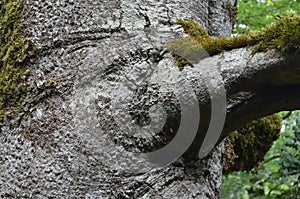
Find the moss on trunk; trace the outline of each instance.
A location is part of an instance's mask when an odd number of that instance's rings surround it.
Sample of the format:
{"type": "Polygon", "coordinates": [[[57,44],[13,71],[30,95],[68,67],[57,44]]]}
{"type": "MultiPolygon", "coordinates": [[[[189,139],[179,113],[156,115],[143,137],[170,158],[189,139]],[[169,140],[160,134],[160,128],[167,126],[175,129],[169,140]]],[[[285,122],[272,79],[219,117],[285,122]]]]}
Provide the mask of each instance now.
{"type": "Polygon", "coordinates": [[[0,7],[0,49],[1,47],[0,56],[0,121],[1,123],[14,117],[14,115],[22,109],[22,101],[26,95],[28,86],[26,82],[29,73],[27,69],[31,58],[32,58],[35,52],[35,49],[31,41],[23,39],[22,14],[22,3],[15,0],[1,0],[0,7]]]}

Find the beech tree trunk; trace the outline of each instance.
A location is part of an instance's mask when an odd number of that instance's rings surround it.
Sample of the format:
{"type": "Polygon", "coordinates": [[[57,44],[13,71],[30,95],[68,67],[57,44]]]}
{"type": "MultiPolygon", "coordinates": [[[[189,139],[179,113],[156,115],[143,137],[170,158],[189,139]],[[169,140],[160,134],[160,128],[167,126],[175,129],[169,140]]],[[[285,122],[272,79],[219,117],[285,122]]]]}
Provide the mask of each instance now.
{"type": "MultiPolygon", "coordinates": [[[[188,67],[180,74],[170,52],[165,49],[166,44],[185,35],[181,27],[176,23],[178,19],[187,20],[191,19],[203,26],[213,36],[231,36],[234,10],[236,0],[206,0],[202,1],[190,0],[179,1],[175,0],[158,1],[150,0],[60,1],[24,0],[23,20],[26,37],[31,39],[37,47],[37,57],[32,67],[29,81],[32,94],[23,102],[27,114],[20,114],[18,126],[12,130],[7,126],[1,127],[0,148],[1,172],[0,177],[0,192],[2,197],[65,198],[188,198],[220,198],[222,183],[222,165],[221,154],[223,149],[222,140],[230,132],[241,127],[252,120],[278,111],[299,108],[296,99],[300,93],[298,85],[299,61],[295,57],[291,63],[274,51],[259,53],[250,58],[251,48],[238,49],[201,60],[194,68],[188,67]],[[175,153],[179,154],[185,152],[182,157],[173,156],[172,152],[168,151],[158,160],[158,156],[139,156],[162,148],[176,138],[186,117],[181,106],[188,107],[186,111],[196,114],[188,117],[186,121],[196,121],[197,130],[195,135],[186,129],[186,140],[175,153]],[[205,145],[210,118],[214,113],[214,99],[221,116],[215,121],[223,128],[215,139],[205,145]],[[222,101],[224,96],[218,97],[225,89],[226,103],[222,101]],[[153,158],[156,159],[149,166],[145,160],[153,158]],[[176,161],[168,165],[169,158],[176,161]],[[186,81],[192,85],[186,87],[186,81]],[[156,167],[154,163],[163,163],[156,167]],[[197,108],[202,111],[197,115],[197,108]],[[185,77],[176,79],[179,75],[185,77]],[[220,117],[226,113],[226,118],[220,117]]],[[[217,125],[212,132],[219,131],[217,125]]]]}

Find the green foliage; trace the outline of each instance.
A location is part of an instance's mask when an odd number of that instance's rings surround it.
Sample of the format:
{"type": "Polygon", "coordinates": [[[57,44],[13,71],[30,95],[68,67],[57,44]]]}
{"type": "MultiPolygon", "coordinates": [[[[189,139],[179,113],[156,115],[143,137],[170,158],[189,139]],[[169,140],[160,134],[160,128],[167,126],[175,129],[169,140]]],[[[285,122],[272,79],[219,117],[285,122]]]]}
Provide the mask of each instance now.
{"type": "MultiPolygon", "coordinates": [[[[223,177],[223,187],[222,198],[226,199],[233,198],[237,198],[246,199],[250,198],[261,199],[273,198],[286,199],[294,199],[299,198],[300,182],[300,147],[299,149],[300,141],[299,131],[300,121],[300,113],[299,110],[283,121],[283,129],[279,138],[265,156],[264,160],[258,168],[253,169],[249,172],[245,171],[241,172],[235,172],[223,177]]],[[[268,35],[275,35],[272,37],[282,37],[276,43],[280,45],[280,50],[289,53],[289,50],[285,51],[289,46],[294,45],[294,50],[299,53],[299,23],[291,24],[294,27],[290,33],[285,27],[287,18],[283,16],[300,13],[300,0],[294,0],[289,1],[283,0],[238,0],[238,21],[236,25],[236,33],[246,33],[263,28],[272,23],[274,28],[268,30],[268,35]],[[274,26],[276,20],[279,27],[283,27],[281,34],[277,34],[276,26],[274,26]],[[297,43],[295,45],[288,41],[291,38],[296,38],[297,43]],[[283,43],[290,43],[284,47],[283,43]],[[280,22],[283,19],[282,23],[278,23],[278,18],[280,22]]],[[[263,45],[259,44],[257,48],[261,48],[263,45]]],[[[282,115],[286,115],[286,113],[279,113],[282,115]]]]}
{"type": "Polygon", "coordinates": [[[21,21],[22,3],[16,0],[1,0],[0,5],[0,50],[0,56],[0,122],[3,122],[5,118],[10,119],[21,105],[22,99],[27,91],[27,87],[26,80],[28,73],[26,69],[28,62],[33,55],[35,50],[31,42],[23,39],[23,31],[21,21]]]}
{"type": "Polygon", "coordinates": [[[300,128],[299,130],[300,122],[300,112],[296,111],[291,117],[284,121],[284,129],[279,138],[265,156],[265,161],[261,164],[259,168],[254,169],[250,172],[235,172],[223,177],[223,198],[246,198],[265,199],[269,198],[288,199],[296,199],[300,194],[300,128]]]}
{"type": "Polygon", "coordinates": [[[284,126],[283,126],[285,130],[280,139],[275,143],[273,151],[268,154],[273,153],[280,154],[281,160],[279,163],[280,167],[279,171],[283,176],[290,175],[298,174],[299,178],[300,170],[300,111],[297,111],[289,117],[284,123],[284,126]]]}
{"type": "Polygon", "coordinates": [[[250,30],[259,30],[266,27],[267,25],[272,23],[278,18],[283,16],[287,16],[293,14],[300,14],[300,0],[239,0],[237,6],[238,4],[238,13],[237,17],[238,19],[236,25],[235,31],[240,34],[248,32],[250,30]]]}

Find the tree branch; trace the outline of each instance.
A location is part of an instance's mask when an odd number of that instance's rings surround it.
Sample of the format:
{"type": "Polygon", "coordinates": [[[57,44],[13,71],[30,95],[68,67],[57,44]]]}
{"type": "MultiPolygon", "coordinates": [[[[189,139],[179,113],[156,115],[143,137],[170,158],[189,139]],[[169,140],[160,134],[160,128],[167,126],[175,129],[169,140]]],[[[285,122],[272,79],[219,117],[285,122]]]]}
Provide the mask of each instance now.
{"type": "Polygon", "coordinates": [[[280,157],[280,155],[274,155],[270,157],[259,163],[259,164],[255,169],[255,173],[266,163],[271,161],[280,157]]]}
{"type": "MultiPolygon", "coordinates": [[[[240,128],[251,121],[258,118],[284,110],[294,110],[300,107],[297,101],[300,96],[300,60],[298,56],[283,56],[274,51],[270,51],[263,53],[259,53],[251,57],[250,55],[251,49],[246,48],[235,50],[203,60],[198,66],[193,69],[188,69],[196,73],[203,70],[203,66],[207,66],[211,63],[215,63],[215,66],[209,66],[211,70],[219,70],[223,78],[224,84],[226,88],[227,100],[226,119],[223,131],[219,139],[219,142],[231,132],[240,128]]],[[[188,153],[199,150],[199,144],[203,142],[203,136],[205,129],[200,129],[192,146],[188,153]]],[[[204,104],[200,102],[200,106],[204,104]]]]}
{"type": "Polygon", "coordinates": [[[293,111],[289,111],[286,115],[282,117],[282,120],[286,120],[287,119],[292,115],[293,111]]]}
{"type": "Polygon", "coordinates": [[[243,16],[243,20],[247,19],[248,18],[258,17],[265,16],[270,13],[274,12],[281,9],[282,8],[286,6],[284,5],[282,5],[278,7],[270,10],[266,12],[260,14],[250,15],[243,16]]]}

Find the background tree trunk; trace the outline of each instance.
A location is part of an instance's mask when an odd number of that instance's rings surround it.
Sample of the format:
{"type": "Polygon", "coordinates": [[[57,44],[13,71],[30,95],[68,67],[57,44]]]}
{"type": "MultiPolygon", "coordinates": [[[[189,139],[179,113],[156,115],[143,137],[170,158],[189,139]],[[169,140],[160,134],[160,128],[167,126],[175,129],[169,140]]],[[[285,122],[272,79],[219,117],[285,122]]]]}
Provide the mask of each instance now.
{"type": "MultiPolygon", "coordinates": [[[[110,127],[109,115],[104,111],[109,108],[105,105],[102,110],[100,105],[104,105],[106,91],[115,86],[110,84],[118,81],[120,77],[132,78],[135,82],[143,71],[135,71],[135,68],[150,69],[156,62],[176,67],[169,54],[164,56],[163,47],[169,42],[184,35],[183,30],[176,23],[177,19],[191,19],[205,27],[212,36],[231,36],[235,0],[207,0],[203,1],[189,0],[180,1],[174,0],[161,1],[143,0],[71,1],[73,0],[59,1],[24,0],[24,21],[26,37],[32,39],[37,47],[37,58],[31,69],[30,83],[32,95],[25,101],[25,109],[32,114],[19,116],[23,118],[17,128],[10,130],[7,126],[1,127],[0,158],[1,162],[0,191],[2,197],[47,197],[128,198],[220,198],[222,178],[221,152],[224,145],[217,146],[205,159],[186,162],[181,159],[168,166],[141,172],[123,172],[119,148],[102,148],[103,141],[115,138],[115,142],[123,144],[131,150],[135,150],[137,144],[128,138],[122,143],[124,135],[116,127],[110,127]],[[111,132],[103,132],[103,128],[109,130],[111,132]]],[[[160,136],[156,142],[165,143],[160,136]]],[[[146,144],[137,149],[142,151],[146,144]]]]}
{"type": "MultiPolygon", "coordinates": [[[[20,104],[21,112],[13,119],[0,124],[1,197],[42,197],[147,198],[220,198],[222,163],[221,159],[222,145],[210,150],[229,133],[241,127],[252,120],[282,110],[291,110],[299,108],[299,72],[300,62],[296,55],[284,55],[274,51],[268,51],[251,56],[251,47],[241,48],[203,59],[192,68],[187,66],[180,74],[170,52],[165,49],[166,44],[185,35],[182,29],[176,22],[178,18],[185,20],[191,19],[205,27],[212,36],[230,36],[236,1],[169,1],[159,2],[149,1],[55,1],[24,1],[23,16],[25,36],[33,41],[37,48],[36,59],[30,70],[28,97],[20,104]],[[214,122],[218,128],[210,128],[210,122],[214,122]],[[177,160],[170,165],[164,166],[169,160],[177,160]]],[[[204,51],[200,51],[199,56],[207,56],[204,51]]]]}

